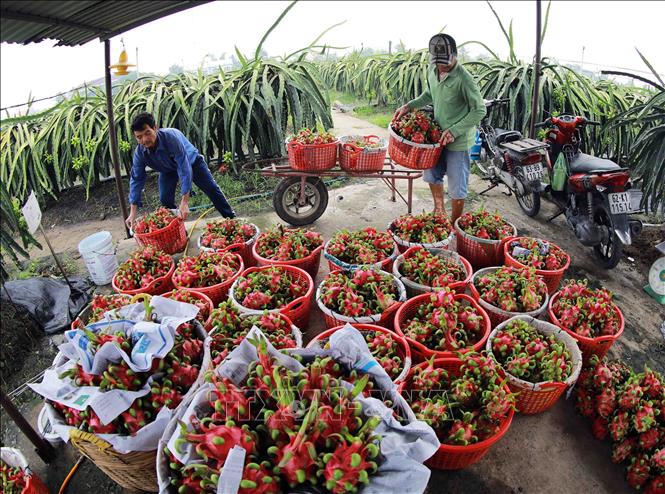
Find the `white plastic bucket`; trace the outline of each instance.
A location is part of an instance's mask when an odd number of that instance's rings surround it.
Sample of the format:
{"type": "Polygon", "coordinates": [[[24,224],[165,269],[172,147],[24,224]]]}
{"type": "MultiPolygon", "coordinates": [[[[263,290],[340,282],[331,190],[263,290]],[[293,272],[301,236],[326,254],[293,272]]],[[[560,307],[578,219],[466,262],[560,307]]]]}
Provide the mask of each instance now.
{"type": "Polygon", "coordinates": [[[78,244],[78,249],[85,262],[87,268],[94,283],[98,285],[104,285],[109,284],[118,268],[118,263],[113,246],[111,233],[107,231],[100,231],[85,238],[78,244]]]}
{"type": "Polygon", "coordinates": [[[53,446],[57,448],[62,444],[62,440],[59,435],[52,430],[52,427],[46,412],[46,408],[42,407],[38,417],[38,430],[41,436],[49,442],[53,446]]]}

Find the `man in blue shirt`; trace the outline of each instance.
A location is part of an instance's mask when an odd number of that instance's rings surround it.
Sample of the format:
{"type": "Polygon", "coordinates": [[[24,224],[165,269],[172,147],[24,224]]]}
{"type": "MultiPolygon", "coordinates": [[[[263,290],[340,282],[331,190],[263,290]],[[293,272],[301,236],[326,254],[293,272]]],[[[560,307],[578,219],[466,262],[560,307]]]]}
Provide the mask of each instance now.
{"type": "Polygon", "coordinates": [[[202,156],[197,149],[179,130],[172,128],[157,128],[154,118],[150,113],[141,113],[133,119],[131,129],[139,144],[134,153],[129,189],[130,214],[126,220],[127,226],[131,228],[137,217],[138,207],[142,205],[141,198],[146,179],[145,167],[147,166],[159,172],[158,180],[160,199],[163,206],[170,209],[176,209],[175,200],[175,193],[178,180],[180,180],[182,198],[178,208],[184,220],[190,211],[188,205],[193,183],[197,185],[208,197],[223,217],[232,218],[236,215],[213,177],[202,156]]]}

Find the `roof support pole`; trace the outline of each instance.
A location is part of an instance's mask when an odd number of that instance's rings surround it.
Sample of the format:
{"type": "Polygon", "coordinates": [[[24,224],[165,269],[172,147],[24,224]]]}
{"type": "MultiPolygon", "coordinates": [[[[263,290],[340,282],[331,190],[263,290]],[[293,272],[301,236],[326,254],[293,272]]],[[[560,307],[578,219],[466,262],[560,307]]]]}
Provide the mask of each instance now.
{"type": "Polygon", "coordinates": [[[541,0],[536,0],[536,52],[533,67],[534,65],[534,75],[533,79],[534,83],[532,96],[531,116],[529,134],[530,138],[536,138],[535,125],[537,122],[538,115],[539,87],[540,83],[541,61],[541,0]]]}
{"type": "Polygon", "coordinates": [[[128,216],[128,212],[126,200],[123,188],[116,131],[113,109],[112,90],[110,66],[111,65],[110,54],[110,40],[105,38],[104,43],[105,65],[105,84],[107,108],[107,113],[109,125],[109,143],[119,203],[122,212],[123,222],[127,238],[130,238],[129,230],[124,222],[128,216]]]}

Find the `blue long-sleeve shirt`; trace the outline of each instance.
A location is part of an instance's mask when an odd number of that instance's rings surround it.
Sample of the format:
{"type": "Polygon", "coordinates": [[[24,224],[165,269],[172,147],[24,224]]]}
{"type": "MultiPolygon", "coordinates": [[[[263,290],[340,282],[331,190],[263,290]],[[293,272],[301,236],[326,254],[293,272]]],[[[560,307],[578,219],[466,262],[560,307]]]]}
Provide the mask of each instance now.
{"type": "Polygon", "coordinates": [[[181,191],[183,195],[192,192],[192,166],[197,159],[202,158],[197,148],[186,138],[182,132],[174,128],[159,128],[157,132],[157,142],[153,151],[139,144],[134,153],[129,188],[129,203],[141,206],[141,198],[146,179],[145,167],[147,166],[159,172],[177,172],[181,185],[181,191]]]}

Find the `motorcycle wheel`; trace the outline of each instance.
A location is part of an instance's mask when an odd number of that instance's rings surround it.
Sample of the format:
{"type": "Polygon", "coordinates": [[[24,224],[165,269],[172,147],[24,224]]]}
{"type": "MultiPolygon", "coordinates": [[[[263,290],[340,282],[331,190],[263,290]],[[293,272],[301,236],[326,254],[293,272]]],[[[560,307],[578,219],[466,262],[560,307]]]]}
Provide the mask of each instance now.
{"type": "Polygon", "coordinates": [[[605,269],[612,269],[618,264],[622,256],[622,244],[614,231],[614,227],[610,212],[605,204],[599,204],[596,208],[594,214],[594,220],[601,226],[609,230],[599,244],[593,247],[595,255],[605,269]]]}
{"type": "Polygon", "coordinates": [[[489,171],[490,161],[487,157],[487,153],[486,153],[485,149],[481,149],[480,154],[480,159],[473,162],[477,168],[480,172],[483,179],[489,178],[489,171]]]}
{"type": "Polygon", "coordinates": [[[305,182],[305,191],[304,204],[300,204],[301,181],[300,177],[288,177],[279,182],[274,192],[273,199],[273,205],[278,216],[284,221],[294,226],[301,226],[310,224],[317,220],[326,210],[328,203],[328,191],[323,181],[318,178],[312,177],[308,177],[305,182]]]}
{"type": "Polygon", "coordinates": [[[527,216],[532,217],[536,216],[538,214],[540,207],[540,193],[534,191],[523,195],[515,194],[518,203],[520,207],[527,216]]]}

